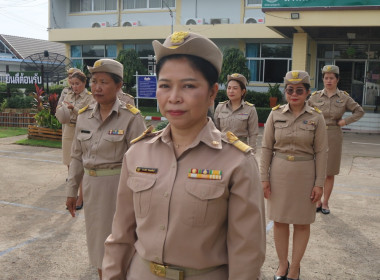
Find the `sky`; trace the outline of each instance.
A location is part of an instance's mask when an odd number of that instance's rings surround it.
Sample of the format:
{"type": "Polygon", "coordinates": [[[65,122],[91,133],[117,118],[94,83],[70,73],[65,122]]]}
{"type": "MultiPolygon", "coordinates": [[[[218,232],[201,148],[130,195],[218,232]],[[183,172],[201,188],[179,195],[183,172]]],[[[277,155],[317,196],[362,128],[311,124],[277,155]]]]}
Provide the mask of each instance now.
{"type": "Polygon", "coordinates": [[[48,24],[48,0],[0,0],[0,34],[11,35],[31,38],[48,40],[48,34],[47,30],[48,24]]]}

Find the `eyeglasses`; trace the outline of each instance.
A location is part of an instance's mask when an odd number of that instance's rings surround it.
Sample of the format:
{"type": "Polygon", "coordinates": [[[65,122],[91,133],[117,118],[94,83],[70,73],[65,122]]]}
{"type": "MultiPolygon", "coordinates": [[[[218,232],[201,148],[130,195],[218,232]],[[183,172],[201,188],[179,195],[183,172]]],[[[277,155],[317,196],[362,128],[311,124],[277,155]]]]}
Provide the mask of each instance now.
{"type": "MultiPolygon", "coordinates": [[[[305,89],[301,88],[297,88],[295,91],[296,94],[298,95],[302,95],[305,91],[305,89]]],[[[285,89],[285,92],[290,95],[292,95],[294,93],[294,89],[292,88],[287,88],[289,89],[285,89]]]]}

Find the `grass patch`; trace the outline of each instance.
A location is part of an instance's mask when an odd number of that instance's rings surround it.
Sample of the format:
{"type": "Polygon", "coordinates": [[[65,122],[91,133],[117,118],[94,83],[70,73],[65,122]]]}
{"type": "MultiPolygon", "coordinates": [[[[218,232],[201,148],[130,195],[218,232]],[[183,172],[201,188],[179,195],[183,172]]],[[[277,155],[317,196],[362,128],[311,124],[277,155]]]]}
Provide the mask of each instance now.
{"type": "Polygon", "coordinates": [[[61,141],[46,140],[28,139],[23,139],[15,142],[16,144],[25,145],[42,147],[57,148],[61,148],[62,146],[62,145],[61,141]]]}
{"type": "Polygon", "coordinates": [[[155,107],[139,107],[139,109],[141,112],[141,113],[144,117],[147,116],[155,116],[162,117],[161,113],[159,112],[157,112],[157,108],[155,107]]]}
{"type": "Polygon", "coordinates": [[[9,127],[0,127],[0,138],[3,138],[15,136],[28,134],[28,130],[27,128],[9,127]]]}

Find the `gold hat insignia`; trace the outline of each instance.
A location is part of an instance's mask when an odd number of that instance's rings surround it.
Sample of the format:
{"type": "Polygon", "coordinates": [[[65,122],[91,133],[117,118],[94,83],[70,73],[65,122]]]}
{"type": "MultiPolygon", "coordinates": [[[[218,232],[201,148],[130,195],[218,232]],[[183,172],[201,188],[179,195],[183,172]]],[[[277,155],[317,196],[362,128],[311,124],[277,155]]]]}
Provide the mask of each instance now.
{"type": "Polygon", "coordinates": [[[332,67],[330,66],[328,66],[327,69],[327,71],[331,71],[332,67]]]}
{"type": "Polygon", "coordinates": [[[189,37],[189,32],[185,32],[181,31],[182,32],[176,32],[172,34],[171,39],[171,43],[174,45],[178,45],[182,44],[185,40],[185,39],[189,37]]]}
{"type": "Polygon", "coordinates": [[[94,67],[98,67],[102,66],[103,62],[100,60],[99,60],[94,63],[94,67]]]}
{"type": "Polygon", "coordinates": [[[299,74],[299,72],[295,71],[290,72],[292,73],[292,77],[295,79],[298,78],[299,74]]]}
{"type": "Polygon", "coordinates": [[[239,77],[239,74],[237,73],[235,73],[230,76],[232,77],[239,77]]]}

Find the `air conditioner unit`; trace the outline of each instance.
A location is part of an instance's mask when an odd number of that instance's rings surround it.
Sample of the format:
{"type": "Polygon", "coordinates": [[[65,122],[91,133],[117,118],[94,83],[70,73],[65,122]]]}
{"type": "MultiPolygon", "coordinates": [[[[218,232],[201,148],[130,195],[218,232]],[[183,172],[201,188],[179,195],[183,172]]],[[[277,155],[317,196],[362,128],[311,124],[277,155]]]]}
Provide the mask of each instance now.
{"type": "Polygon", "coordinates": [[[247,17],[244,18],[244,23],[246,24],[250,24],[257,23],[261,24],[265,23],[265,19],[263,18],[247,17]]]}
{"type": "Polygon", "coordinates": [[[129,21],[123,22],[122,26],[125,27],[133,27],[140,26],[140,21],[136,20],[137,21],[129,21]]]}
{"type": "Polygon", "coordinates": [[[204,19],[200,18],[190,18],[186,20],[185,23],[187,25],[200,25],[204,24],[204,19]]]}
{"type": "Polygon", "coordinates": [[[91,25],[92,28],[98,28],[107,27],[111,26],[109,24],[109,22],[93,22],[91,25]]]}

